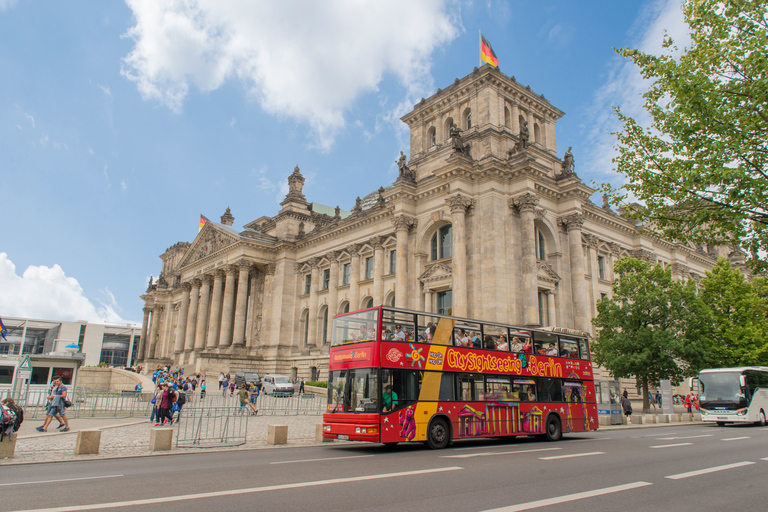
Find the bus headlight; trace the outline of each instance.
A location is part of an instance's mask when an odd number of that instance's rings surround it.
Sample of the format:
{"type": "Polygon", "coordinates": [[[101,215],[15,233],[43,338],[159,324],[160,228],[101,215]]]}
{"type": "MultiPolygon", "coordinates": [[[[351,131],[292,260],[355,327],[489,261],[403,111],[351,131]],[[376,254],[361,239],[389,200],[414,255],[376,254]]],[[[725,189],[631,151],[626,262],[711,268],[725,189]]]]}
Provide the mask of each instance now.
{"type": "Polygon", "coordinates": [[[747,414],[747,409],[745,408],[743,409],[741,409],[736,412],[737,415],[743,416],[747,414]]]}
{"type": "Polygon", "coordinates": [[[356,427],[355,429],[355,433],[358,434],[377,434],[378,432],[378,427],[356,427]]]}
{"type": "Polygon", "coordinates": [[[330,432],[331,430],[331,425],[324,424],[323,427],[323,431],[326,432],[330,432]]]}

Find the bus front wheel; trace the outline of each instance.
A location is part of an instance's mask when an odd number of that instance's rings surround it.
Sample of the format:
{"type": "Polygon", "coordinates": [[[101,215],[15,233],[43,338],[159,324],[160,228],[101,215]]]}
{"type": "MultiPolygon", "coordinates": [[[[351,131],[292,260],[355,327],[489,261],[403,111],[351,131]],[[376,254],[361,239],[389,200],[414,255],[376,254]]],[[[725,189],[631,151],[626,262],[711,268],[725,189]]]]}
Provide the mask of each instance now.
{"type": "Polygon", "coordinates": [[[716,422],[717,426],[722,427],[726,425],[726,422],[718,421],[716,422]]]}
{"type": "Polygon", "coordinates": [[[762,409],[759,413],[759,418],[758,425],[763,426],[767,425],[766,424],[766,416],[764,411],[762,409]]]}
{"type": "Polygon", "coordinates": [[[550,441],[558,441],[562,439],[562,428],[560,420],[556,415],[552,414],[546,419],[545,429],[545,433],[539,436],[540,439],[550,441]]]}
{"type": "Polygon", "coordinates": [[[446,447],[450,440],[450,433],[448,425],[445,419],[441,418],[436,418],[429,424],[427,439],[427,445],[432,449],[442,449],[446,447]]]}

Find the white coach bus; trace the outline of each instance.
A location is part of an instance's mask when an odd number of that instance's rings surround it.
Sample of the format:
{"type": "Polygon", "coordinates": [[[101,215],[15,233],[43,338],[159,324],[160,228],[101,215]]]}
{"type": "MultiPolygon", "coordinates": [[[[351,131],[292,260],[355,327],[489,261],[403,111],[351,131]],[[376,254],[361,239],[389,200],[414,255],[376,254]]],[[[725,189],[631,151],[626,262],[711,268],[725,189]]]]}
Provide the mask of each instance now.
{"type": "Polygon", "coordinates": [[[698,378],[700,386],[700,405],[702,421],[716,422],[720,426],[730,423],[752,423],[765,426],[768,412],[768,367],[738,367],[734,368],[707,369],[700,372],[698,378]]]}

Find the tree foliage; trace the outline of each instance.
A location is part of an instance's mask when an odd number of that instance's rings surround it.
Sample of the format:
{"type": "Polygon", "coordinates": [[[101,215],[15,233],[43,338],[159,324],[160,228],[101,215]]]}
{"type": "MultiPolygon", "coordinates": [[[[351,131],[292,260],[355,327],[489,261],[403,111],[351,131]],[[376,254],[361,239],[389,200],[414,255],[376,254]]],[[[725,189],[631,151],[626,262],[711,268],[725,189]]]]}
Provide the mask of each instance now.
{"type": "Polygon", "coordinates": [[[704,366],[711,367],[724,367],[758,365],[768,365],[768,303],[765,290],[765,278],[758,278],[750,284],[737,269],[733,269],[727,260],[719,258],[716,265],[701,282],[700,296],[711,312],[712,320],[711,330],[707,338],[708,351],[704,366]]]}
{"type": "Polygon", "coordinates": [[[623,56],[632,59],[652,85],[644,95],[645,107],[653,122],[645,128],[616,108],[624,127],[617,135],[617,170],[629,180],[621,192],[604,185],[617,204],[631,194],[644,204],[630,214],[645,221],[664,236],[676,240],[739,247],[752,255],[751,263],[760,269],[765,265],[761,258],[768,249],[768,82],[768,0],[687,0],[682,8],[691,34],[691,45],[680,53],[669,36],[665,36],[663,55],[650,55],[629,47],[616,51],[623,56]]]}
{"type": "Polygon", "coordinates": [[[673,281],[670,270],[659,264],[655,265],[632,258],[622,258],[615,263],[616,278],[613,284],[613,296],[602,300],[597,305],[598,315],[592,320],[597,329],[596,343],[592,346],[595,362],[607,368],[616,378],[636,377],[642,382],[644,411],[649,412],[648,397],[649,385],[658,386],[660,379],[669,379],[676,385],[686,376],[695,374],[702,365],[704,356],[704,341],[709,320],[709,312],[697,295],[695,283],[690,281],[684,283],[673,281]]]}

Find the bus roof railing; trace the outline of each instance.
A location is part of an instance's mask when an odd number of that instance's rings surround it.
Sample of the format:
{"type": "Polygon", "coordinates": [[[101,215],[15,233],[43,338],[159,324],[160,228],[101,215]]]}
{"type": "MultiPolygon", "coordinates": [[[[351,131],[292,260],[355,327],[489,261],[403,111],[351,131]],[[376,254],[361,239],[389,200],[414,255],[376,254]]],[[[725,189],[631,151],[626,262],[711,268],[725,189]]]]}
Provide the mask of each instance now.
{"type": "Polygon", "coordinates": [[[400,313],[420,315],[443,318],[449,318],[461,322],[479,323],[486,324],[503,326],[523,331],[532,331],[561,334],[583,337],[591,339],[592,337],[590,333],[585,331],[575,329],[560,327],[527,327],[490,321],[481,320],[429,312],[413,310],[388,306],[382,304],[359,310],[340,313],[334,316],[335,318],[365,311],[376,309],[383,309],[400,313]]]}

